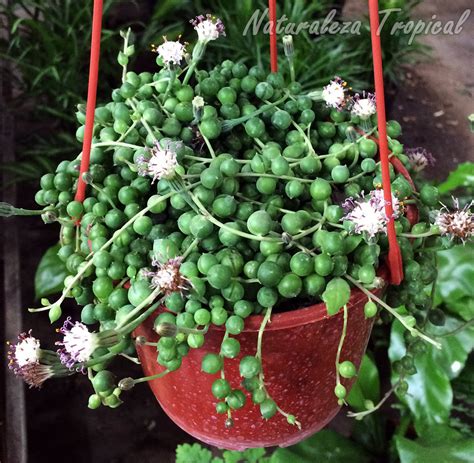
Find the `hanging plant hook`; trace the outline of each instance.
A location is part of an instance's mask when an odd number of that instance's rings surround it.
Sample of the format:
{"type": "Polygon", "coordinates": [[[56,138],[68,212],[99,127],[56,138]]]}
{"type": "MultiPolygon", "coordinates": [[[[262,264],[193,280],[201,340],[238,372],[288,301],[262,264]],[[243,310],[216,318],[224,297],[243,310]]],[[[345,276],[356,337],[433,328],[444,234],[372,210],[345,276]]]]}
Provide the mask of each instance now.
{"type": "Polygon", "coordinates": [[[384,86],[382,52],[380,34],[379,7],[378,0],[369,0],[369,9],[373,59],[374,78],[376,98],[379,139],[380,160],[381,164],[382,181],[385,203],[385,211],[388,218],[387,228],[387,232],[389,244],[388,261],[391,283],[398,286],[403,281],[403,269],[401,253],[397,240],[395,227],[394,212],[392,204],[392,196],[389,166],[389,148],[388,144],[384,86]]]}
{"type": "Polygon", "coordinates": [[[90,157],[94,125],[94,119],[97,93],[100,52],[101,32],[102,28],[103,0],[94,0],[90,60],[89,76],[87,100],[86,111],[86,120],[81,159],[80,171],[75,198],[78,201],[83,202],[85,198],[86,184],[83,179],[83,174],[89,171],[90,157]]]}

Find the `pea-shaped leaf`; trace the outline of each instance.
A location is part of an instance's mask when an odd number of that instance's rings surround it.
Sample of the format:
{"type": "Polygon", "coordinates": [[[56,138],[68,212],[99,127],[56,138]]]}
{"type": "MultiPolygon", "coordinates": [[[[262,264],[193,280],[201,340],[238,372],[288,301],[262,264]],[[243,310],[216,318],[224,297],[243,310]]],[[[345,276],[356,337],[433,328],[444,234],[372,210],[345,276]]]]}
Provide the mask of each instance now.
{"type": "Polygon", "coordinates": [[[333,278],[328,284],[325,291],[322,295],[322,299],[326,304],[328,315],[335,315],[343,306],[349,302],[351,290],[349,285],[346,281],[341,278],[333,278]]]}
{"type": "Polygon", "coordinates": [[[59,243],[46,251],[41,260],[37,268],[35,275],[35,294],[37,299],[60,292],[62,289],[64,280],[68,273],[64,263],[59,258],[57,254],[60,248],[59,243]]]}
{"type": "Polygon", "coordinates": [[[440,193],[444,194],[461,187],[472,187],[474,184],[474,163],[468,162],[459,165],[457,169],[449,174],[447,180],[438,187],[440,192],[440,193]]]}
{"type": "Polygon", "coordinates": [[[153,250],[154,256],[161,264],[165,263],[169,260],[179,255],[179,249],[173,241],[169,239],[156,239],[153,244],[153,250]]]}
{"type": "Polygon", "coordinates": [[[438,253],[439,272],[438,281],[438,291],[444,301],[450,306],[452,302],[468,297],[473,299],[474,295],[472,287],[472,282],[474,279],[474,270],[472,266],[472,257],[474,250],[474,245],[469,244],[454,247],[450,249],[438,253]]]}
{"type": "Polygon", "coordinates": [[[60,305],[54,305],[49,309],[48,313],[51,324],[52,324],[57,321],[61,317],[62,313],[62,310],[60,305]]]}

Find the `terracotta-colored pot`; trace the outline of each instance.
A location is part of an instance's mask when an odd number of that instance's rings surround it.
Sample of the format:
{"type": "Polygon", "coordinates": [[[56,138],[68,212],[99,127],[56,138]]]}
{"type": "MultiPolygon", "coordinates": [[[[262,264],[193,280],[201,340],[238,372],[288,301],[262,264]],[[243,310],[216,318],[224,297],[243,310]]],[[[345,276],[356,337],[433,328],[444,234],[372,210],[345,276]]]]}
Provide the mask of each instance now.
{"type": "MultiPolygon", "coordinates": [[[[273,315],[264,332],[262,352],[265,382],[270,395],[283,410],[296,416],[302,426],[301,430],[287,423],[286,419],[278,414],[269,420],[262,419],[258,406],[253,404],[248,395],[245,407],[232,413],[234,426],[227,430],[224,425],[227,415],[217,415],[215,409],[216,400],[211,393],[211,385],[218,375],[211,375],[201,372],[201,361],[206,352],[219,353],[224,331],[213,327],[206,335],[206,341],[203,347],[189,352],[179,369],[149,383],[162,408],[175,423],[197,439],[220,448],[240,450],[248,448],[275,446],[287,446],[297,443],[321,429],[338,413],[340,407],[334,394],[336,382],[336,353],[343,326],[343,311],[331,317],[327,316],[325,304],[318,304],[309,307],[273,315]]],[[[342,352],[341,360],[350,360],[358,367],[365,351],[374,319],[365,320],[363,308],[368,298],[358,290],[354,290],[349,304],[348,329],[342,352]]],[[[225,359],[225,374],[232,387],[240,386],[239,361],[242,356],[256,354],[257,333],[262,320],[262,316],[252,316],[246,319],[245,329],[238,337],[241,344],[241,355],[235,359],[225,359]]],[[[145,375],[154,375],[164,370],[157,362],[157,353],[154,347],[144,346],[137,349],[145,375]]],[[[158,337],[153,330],[153,316],[136,330],[136,334],[145,336],[149,341],[156,341],[158,337]]],[[[349,389],[354,381],[343,380],[343,384],[349,389]]]]}

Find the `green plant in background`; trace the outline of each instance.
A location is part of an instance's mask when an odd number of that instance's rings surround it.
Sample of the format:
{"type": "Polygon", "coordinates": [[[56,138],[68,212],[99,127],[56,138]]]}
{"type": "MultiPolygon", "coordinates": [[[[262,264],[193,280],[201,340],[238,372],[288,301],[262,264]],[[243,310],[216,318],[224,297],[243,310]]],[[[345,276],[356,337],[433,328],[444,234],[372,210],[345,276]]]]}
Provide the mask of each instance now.
{"type": "Polygon", "coordinates": [[[470,162],[466,162],[459,165],[456,170],[450,173],[447,179],[439,185],[439,190],[441,194],[445,195],[461,188],[461,197],[469,198],[474,195],[474,163],[470,162]]]}
{"type": "MultiPolygon", "coordinates": [[[[414,10],[424,0],[380,0],[380,10],[393,10],[383,28],[381,36],[384,64],[384,72],[388,81],[395,85],[401,80],[403,80],[404,66],[414,64],[422,59],[430,56],[430,47],[421,43],[415,36],[414,41],[411,35],[399,30],[392,34],[391,32],[396,21],[405,24],[414,19],[414,10]]],[[[367,35],[371,33],[367,27],[365,31],[367,35]]],[[[370,58],[370,50],[367,50],[370,58]]],[[[369,41],[368,35],[365,39],[369,41]]]]}
{"type": "Polygon", "coordinates": [[[178,446],[176,452],[176,463],[260,463],[270,463],[270,457],[265,456],[266,452],[264,449],[249,449],[241,452],[235,451],[226,451],[222,452],[222,457],[215,457],[210,450],[198,444],[185,444],[178,446]]]}
{"type": "MultiPolygon", "coordinates": [[[[32,179],[51,169],[58,157],[70,157],[78,148],[79,144],[72,129],[75,125],[74,107],[85,100],[87,89],[87,76],[88,72],[92,14],[90,2],[71,0],[36,1],[32,0],[11,0],[0,5],[0,19],[3,29],[8,32],[0,38],[0,56],[3,62],[3,95],[15,115],[17,136],[16,143],[17,162],[4,167],[19,180],[32,179]]],[[[113,75],[115,52],[121,40],[113,30],[104,28],[102,36],[100,94],[108,93],[116,79],[113,75]]],[[[115,0],[104,0],[104,16],[109,15],[115,0]]]]}
{"type": "MultiPolygon", "coordinates": [[[[422,313],[415,307],[398,308],[400,314],[413,313],[425,333],[441,341],[442,350],[410,343],[397,322],[393,323],[388,336],[387,325],[379,324],[374,333],[373,352],[365,357],[360,369],[357,382],[346,400],[361,420],[355,421],[350,437],[345,437],[332,430],[324,430],[302,443],[287,449],[279,449],[269,456],[262,448],[241,452],[224,452],[221,457],[214,457],[210,451],[196,444],[180,446],[177,452],[177,463],[289,462],[346,461],[349,457],[356,462],[387,461],[445,463],[468,462],[474,450],[472,404],[472,391],[474,383],[474,365],[472,360],[474,300],[471,287],[474,276],[470,266],[473,246],[452,248],[438,253],[439,276],[435,288],[434,304],[422,313]],[[383,383],[388,363],[374,362],[381,357],[389,357],[392,367],[390,385],[383,383]],[[400,371],[409,387],[409,395],[400,386],[400,371]],[[399,401],[394,404],[393,395],[384,396],[382,390],[396,393],[399,401]],[[387,413],[390,402],[398,412],[387,413]]],[[[42,44],[46,37],[37,26],[48,17],[39,14],[43,21],[18,20],[12,27],[14,31],[28,31],[24,36],[20,35],[9,46],[18,51],[22,48],[21,40],[35,40],[40,46],[25,49],[21,60],[15,63],[27,79],[16,82],[23,93],[35,96],[42,103],[36,109],[65,132],[55,140],[56,152],[52,140],[35,137],[34,142],[28,141],[29,150],[24,151],[28,159],[50,168],[45,156],[58,154],[63,157],[77,148],[77,141],[67,133],[70,108],[84,97],[86,83],[80,91],[76,75],[86,74],[87,59],[71,54],[71,60],[80,65],[75,74],[66,72],[64,81],[61,67],[56,58],[56,66],[43,66],[42,47],[47,45],[60,49],[60,32],[52,43],[42,44]],[[28,63],[36,59],[37,63],[31,68],[28,63]],[[57,108],[48,103],[57,99],[57,108]],[[51,93],[44,93],[42,86],[49,88],[51,93]]],[[[309,87],[328,80],[336,73],[333,67],[361,86],[369,79],[371,68],[364,61],[368,55],[368,29],[357,43],[329,36],[316,39],[300,36],[295,58],[296,71],[303,76],[303,85],[309,87]],[[311,55],[312,61],[304,62],[308,52],[315,49],[320,53],[326,53],[325,58],[311,55]]],[[[242,62],[258,62],[267,67],[267,37],[251,37],[251,45],[239,33],[251,12],[251,2],[243,2],[241,9],[233,12],[217,1],[213,7],[229,15],[227,35],[239,39],[219,42],[215,54],[209,53],[207,59],[214,61],[229,53],[242,62]]],[[[66,250],[59,259],[57,246],[47,252],[39,266],[35,282],[39,298],[56,293],[72,267],[79,267],[82,262],[64,264],[66,250]]],[[[438,189],[448,195],[455,189],[464,188],[462,198],[472,197],[474,172],[472,162],[459,166],[438,189]]],[[[409,46],[405,36],[385,38],[389,78],[396,78],[396,67],[417,48],[409,46]]],[[[171,19],[179,7],[194,8],[189,2],[160,2],[152,19],[166,25],[161,31],[173,36],[186,30],[171,19]]],[[[292,11],[283,10],[296,23],[302,17],[324,15],[325,9],[295,1],[292,11]]],[[[78,164],[73,162],[54,175],[63,179],[46,190],[53,191],[58,186],[64,205],[71,199],[68,185],[59,184],[69,175],[74,178],[74,167],[78,164]]],[[[105,121],[108,130],[101,142],[111,136],[130,137],[135,127],[127,126],[126,132],[120,115],[118,124],[105,121]]],[[[94,393],[91,408],[104,404],[113,407],[119,404],[120,391],[115,389],[113,394],[106,397],[94,393]]],[[[95,322],[108,311],[100,302],[92,308],[89,303],[82,319],[95,322]]],[[[125,85],[115,95],[114,103],[120,104],[138,80],[132,72],[125,85]]],[[[93,209],[100,222],[109,198],[109,189],[98,193],[101,206],[93,209]]],[[[127,168],[134,159],[124,160],[117,155],[113,160],[121,166],[120,175],[131,175],[127,168]]],[[[89,288],[75,286],[72,294],[78,298],[90,296],[89,288]]],[[[154,33],[150,25],[140,39],[144,50],[154,33]]],[[[37,166],[25,164],[18,168],[32,177],[36,174],[37,166]]],[[[103,275],[103,259],[108,260],[104,252],[94,263],[103,275]]],[[[71,230],[66,225],[62,240],[72,242],[71,230]]],[[[91,21],[88,11],[81,7],[78,17],[91,21]]],[[[115,40],[109,30],[104,37],[104,43],[115,40]]],[[[104,153],[96,149],[95,156],[100,162],[104,153]]],[[[70,373],[63,368],[55,372],[59,376],[70,373]]],[[[154,120],[157,113],[148,110],[147,116],[154,120]]],[[[150,85],[148,74],[139,76],[150,85]]],[[[400,2],[412,8],[417,2],[400,2]]],[[[42,2],[30,2],[38,7],[45,7],[42,2]]],[[[49,176],[43,182],[48,186],[53,177],[49,176]]],[[[111,211],[116,209],[113,196],[111,211]]],[[[58,314],[57,310],[51,314],[54,319],[58,314]]],[[[104,344],[113,341],[103,338],[104,344]]],[[[103,92],[109,84],[104,82],[103,92]]],[[[70,220],[64,215],[60,220],[70,220]]]]}

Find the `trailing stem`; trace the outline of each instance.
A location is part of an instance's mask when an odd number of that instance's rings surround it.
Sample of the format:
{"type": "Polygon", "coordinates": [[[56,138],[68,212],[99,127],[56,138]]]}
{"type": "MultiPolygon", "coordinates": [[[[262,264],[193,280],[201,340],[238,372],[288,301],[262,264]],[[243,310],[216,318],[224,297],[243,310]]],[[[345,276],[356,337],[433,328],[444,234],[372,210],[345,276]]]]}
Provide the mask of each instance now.
{"type": "Polygon", "coordinates": [[[396,318],[414,337],[418,337],[422,339],[431,344],[438,349],[441,349],[441,344],[408,324],[405,318],[401,315],[394,309],[387,304],[381,299],[372,293],[368,290],[356,280],[347,274],[343,276],[348,280],[365,294],[371,298],[396,318]]]}
{"type": "Polygon", "coordinates": [[[401,382],[401,380],[399,380],[384,396],[380,401],[378,404],[367,410],[362,412],[348,412],[347,415],[348,417],[353,418],[360,420],[380,409],[381,407],[388,399],[394,392],[401,382]]]}
{"type": "Polygon", "coordinates": [[[336,369],[336,387],[341,384],[339,371],[340,359],[345,338],[346,337],[347,329],[348,313],[347,304],[345,304],[343,310],[343,326],[341,336],[338,347],[336,355],[335,365],[336,369]]]}
{"type": "MultiPolygon", "coordinates": [[[[259,328],[257,340],[257,351],[255,356],[260,362],[261,367],[259,375],[260,388],[266,393],[267,397],[271,397],[266,388],[264,380],[263,364],[262,355],[263,334],[267,324],[270,323],[270,320],[272,312],[272,307],[269,307],[266,312],[259,328]]],[[[295,425],[301,430],[301,423],[292,415],[288,413],[283,410],[276,404],[277,411],[283,416],[287,419],[288,423],[295,425]]]]}
{"type": "MultiPolygon", "coordinates": [[[[86,258],[86,263],[76,275],[72,278],[67,286],[63,290],[62,294],[58,300],[52,304],[47,305],[47,306],[35,309],[27,309],[31,312],[38,312],[47,311],[53,308],[61,305],[71,290],[93,264],[92,257],[94,253],[90,253],[86,258]]],[[[171,197],[175,192],[173,191],[160,197],[154,202],[143,209],[134,216],[119,229],[115,231],[113,235],[97,252],[104,250],[111,246],[118,237],[140,217],[144,216],[152,208],[157,204],[171,197]]],[[[185,189],[191,189],[200,183],[199,182],[188,186],[185,189]]]]}

